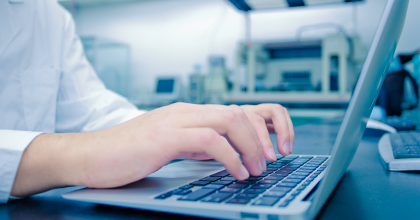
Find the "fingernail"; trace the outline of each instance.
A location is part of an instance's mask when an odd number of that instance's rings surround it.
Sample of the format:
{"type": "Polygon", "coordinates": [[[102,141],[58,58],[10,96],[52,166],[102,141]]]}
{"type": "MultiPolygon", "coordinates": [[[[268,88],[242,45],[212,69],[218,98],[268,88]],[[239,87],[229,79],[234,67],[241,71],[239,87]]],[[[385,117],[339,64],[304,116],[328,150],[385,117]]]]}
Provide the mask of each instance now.
{"type": "Polygon", "coordinates": [[[249,177],[249,173],[246,168],[242,165],[240,170],[240,174],[243,179],[247,179],[249,177]]]}
{"type": "Polygon", "coordinates": [[[286,142],[283,147],[283,151],[286,153],[290,153],[290,143],[288,142],[286,142]]]}
{"type": "Polygon", "coordinates": [[[258,164],[258,169],[261,173],[262,171],[262,164],[261,159],[258,164]]]}
{"type": "Polygon", "coordinates": [[[290,154],[292,154],[293,150],[293,146],[294,142],[290,142],[290,147],[289,151],[290,149],[290,154]]]}
{"type": "Polygon", "coordinates": [[[261,171],[264,171],[266,168],[266,161],[264,157],[262,160],[261,158],[260,164],[261,162],[261,167],[262,167],[261,171]]]}
{"type": "Polygon", "coordinates": [[[274,148],[269,148],[269,156],[270,156],[272,160],[276,160],[277,159],[276,156],[274,148]]]}

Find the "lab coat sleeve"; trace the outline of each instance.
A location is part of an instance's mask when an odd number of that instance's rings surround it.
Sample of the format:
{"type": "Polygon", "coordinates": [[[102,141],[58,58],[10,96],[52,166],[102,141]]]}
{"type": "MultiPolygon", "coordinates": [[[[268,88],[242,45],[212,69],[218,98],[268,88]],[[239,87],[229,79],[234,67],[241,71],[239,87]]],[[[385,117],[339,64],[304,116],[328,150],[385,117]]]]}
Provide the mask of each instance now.
{"type": "Polygon", "coordinates": [[[74,21],[68,12],[61,8],[63,12],[65,23],[63,33],[63,45],[61,75],[58,97],[56,121],[56,132],[84,132],[100,130],[113,126],[145,113],[139,110],[125,98],[106,88],[97,75],[85,56],[81,42],[75,31],[74,21]]]}
{"type": "Polygon", "coordinates": [[[15,177],[19,166],[22,155],[27,146],[31,143],[34,138],[38,136],[41,132],[22,131],[10,130],[0,130],[0,181],[0,203],[6,203],[10,197],[10,195],[15,177]]]}

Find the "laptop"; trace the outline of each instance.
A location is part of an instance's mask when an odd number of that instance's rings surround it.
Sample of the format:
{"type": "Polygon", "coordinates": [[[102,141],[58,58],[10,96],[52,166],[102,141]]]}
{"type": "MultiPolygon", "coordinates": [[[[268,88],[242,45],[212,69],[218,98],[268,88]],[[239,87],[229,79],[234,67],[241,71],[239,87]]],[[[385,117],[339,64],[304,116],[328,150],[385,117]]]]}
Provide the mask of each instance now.
{"type": "Polygon", "coordinates": [[[279,155],[277,161],[273,163],[267,163],[267,169],[259,176],[251,177],[244,181],[237,181],[228,174],[220,163],[213,161],[202,161],[184,160],[164,166],[158,171],[141,180],[125,186],[111,189],[84,189],[63,195],[67,199],[118,206],[205,217],[225,219],[311,219],[315,218],[351,162],[364,132],[368,120],[386,74],[387,69],[392,59],[403,28],[409,0],[389,0],[386,5],[351,100],[334,143],[330,156],[326,155],[291,155],[284,157],[279,155]]]}

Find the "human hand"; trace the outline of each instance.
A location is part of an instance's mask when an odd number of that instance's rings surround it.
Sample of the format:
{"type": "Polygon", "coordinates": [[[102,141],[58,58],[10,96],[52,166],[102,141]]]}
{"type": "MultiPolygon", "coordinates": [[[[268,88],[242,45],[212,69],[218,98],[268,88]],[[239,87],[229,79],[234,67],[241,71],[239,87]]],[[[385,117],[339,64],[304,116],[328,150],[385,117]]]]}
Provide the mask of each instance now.
{"type": "Polygon", "coordinates": [[[270,161],[276,161],[273,147],[269,136],[269,132],[278,134],[279,151],[284,155],[288,155],[292,151],[294,135],[292,125],[286,110],[279,105],[270,104],[253,106],[196,105],[184,103],[177,103],[154,110],[130,121],[105,130],[99,131],[96,138],[100,142],[93,145],[89,153],[84,157],[89,159],[85,161],[87,179],[84,185],[92,187],[113,187],[123,185],[141,179],[154,172],[172,160],[177,158],[208,159],[212,158],[222,163],[230,174],[239,180],[245,179],[250,175],[258,175],[266,168],[265,157],[270,161]],[[243,164],[240,159],[236,152],[240,154],[243,164]]]}
{"type": "MultiPolygon", "coordinates": [[[[36,138],[27,149],[22,158],[12,191],[13,196],[25,196],[54,188],[71,185],[82,185],[95,188],[105,188],[121,186],[139,180],[154,172],[175,158],[208,159],[212,158],[222,163],[230,174],[239,180],[245,179],[250,175],[259,175],[266,167],[265,158],[270,161],[275,161],[274,149],[269,137],[269,133],[278,133],[278,146],[286,146],[286,142],[293,142],[293,130],[290,119],[282,106],[270,104],[253,106],[196,105],[183,103],[178,103],[156,109],[129,121],[110,128],[95,132],[71,134],[43,134],[36,138]],[[242,163],[239,157],[237,151],[241,155],[242,163]]],[[[283,148],[279,148],[283,155],[289,154],[283,148]]]]}

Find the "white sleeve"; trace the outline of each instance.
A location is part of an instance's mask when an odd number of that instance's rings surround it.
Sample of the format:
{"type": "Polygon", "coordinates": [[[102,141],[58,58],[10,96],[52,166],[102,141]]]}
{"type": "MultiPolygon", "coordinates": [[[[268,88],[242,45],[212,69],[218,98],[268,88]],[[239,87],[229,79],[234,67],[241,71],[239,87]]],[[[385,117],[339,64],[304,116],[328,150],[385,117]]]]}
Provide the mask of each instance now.
{"type": "Polygon", "coordinates": [[[14,181],[20,162],[23,153],[26,148],[32,141],[36,137],[43,132],[18,131],[12,130],[0,130],[0,181],[0,203],[6,203],[9,199],[12,188],[14,181]]]}
{"type": "Polygon", "coordinates": [[[62,70],[57,101],[56,132],[83,132],[94,131],[104,129],[118,124],[131,119],[146,112],[139,110],[125,98],[106,88],[97,75],[85,56],[81,42],[75,31],[74,22],[68,12],[62,9],[65,19],[62,55],[62,70]]]}

